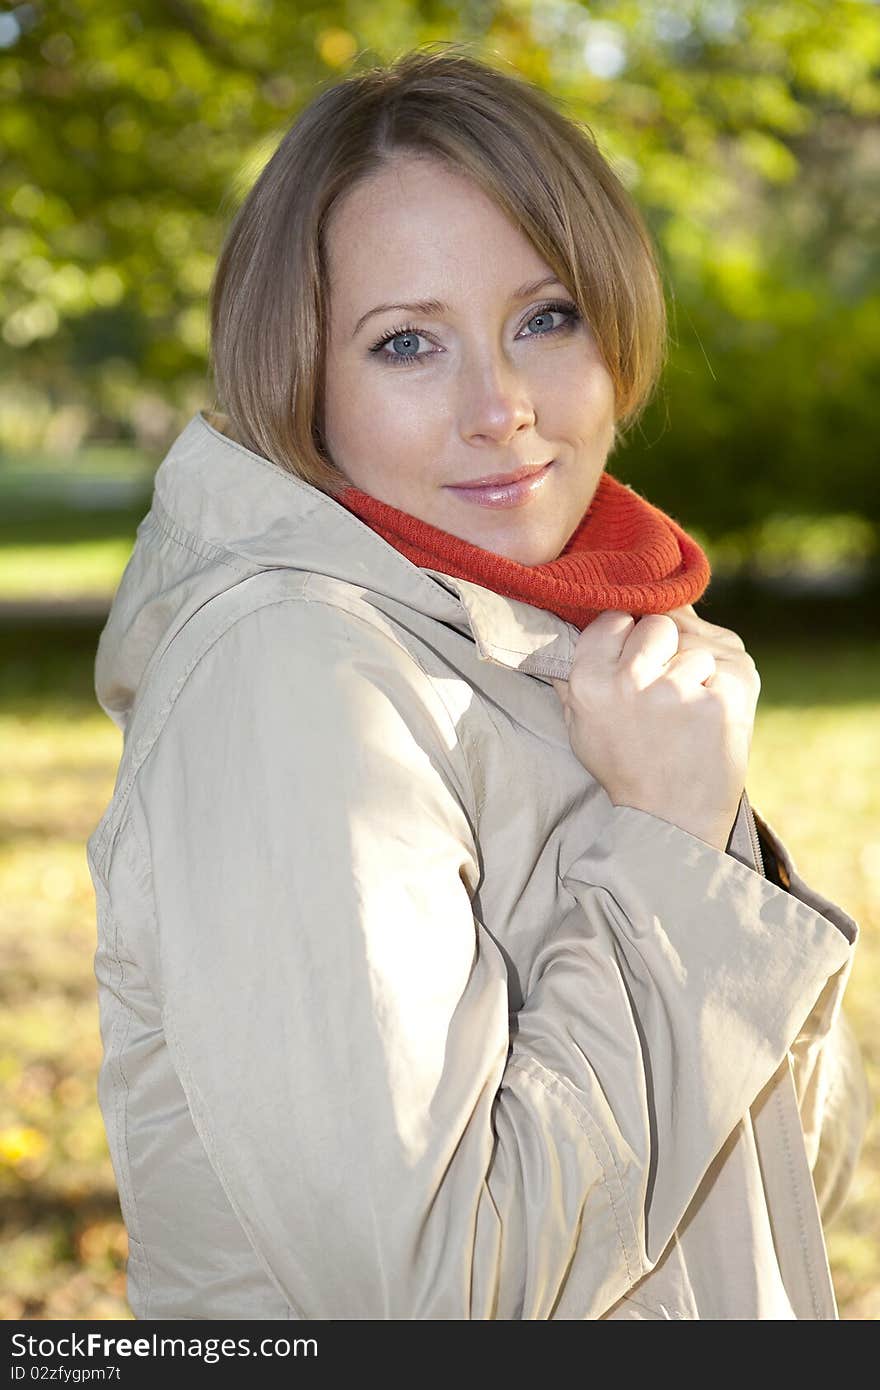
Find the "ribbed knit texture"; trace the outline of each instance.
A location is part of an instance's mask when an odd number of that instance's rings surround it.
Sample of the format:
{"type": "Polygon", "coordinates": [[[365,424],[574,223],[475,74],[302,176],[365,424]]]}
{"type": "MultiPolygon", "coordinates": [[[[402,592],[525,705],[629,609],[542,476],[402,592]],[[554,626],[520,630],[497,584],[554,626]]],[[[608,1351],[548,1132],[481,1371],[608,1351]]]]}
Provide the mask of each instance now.
{"type": "Polygon", "coordinates": [[[557,559],[530,567],[472,544],[350,486],[337,499],[418,566],[472,581],[500,594],[545,609],[582,629],[605,609],[617,609],[633,614],[661,613],[699,600],[708,586],[711,575],[709,561],[700,546],[672,518],[608,473],[603,471],[593,499],[574,533],[557,559]]]}

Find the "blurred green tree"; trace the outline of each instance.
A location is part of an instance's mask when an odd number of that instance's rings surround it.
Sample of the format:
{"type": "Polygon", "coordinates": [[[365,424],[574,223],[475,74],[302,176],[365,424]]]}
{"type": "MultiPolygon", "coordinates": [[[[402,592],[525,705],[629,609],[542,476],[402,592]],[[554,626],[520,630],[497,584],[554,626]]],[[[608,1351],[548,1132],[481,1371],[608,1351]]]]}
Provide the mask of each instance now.
{"type": "Polygon", "coordinates": [[[616,457],[635,486],[712,535],[753,533],[771,511],[854,516],[844,546],[871,551],[880,521],[880,480],[874,441],[880,365],[878,204],[880,200],[880,8],[869,0],[529,0],[453,5],[434,0],[350,0],[346,3],[270,0],[147,0],[135,7],[118,0],[59,0],[53,5],[22,4],[0,17],[0,149],[0,447],[72,446],[84,438],[131,438],[158,449],[212,393],[206,367],[206,295],[225,226],[236,205],[298,111],[319,88],[357,67],[426,43],[452,41],[549,89],[571,117],[587,124],[644,211],[661,252],[671,318],[670,357],[661,390],[616,457]]]}

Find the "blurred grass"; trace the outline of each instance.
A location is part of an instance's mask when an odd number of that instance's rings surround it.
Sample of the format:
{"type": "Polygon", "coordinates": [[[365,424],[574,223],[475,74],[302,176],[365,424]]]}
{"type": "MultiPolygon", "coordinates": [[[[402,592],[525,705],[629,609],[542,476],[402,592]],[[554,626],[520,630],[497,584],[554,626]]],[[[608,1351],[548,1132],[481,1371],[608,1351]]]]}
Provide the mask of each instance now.
{"type": "Polygon", "coordinates": [[[90,540],[50,544],[7,545],[0,548],[0,600],[32,599],[37,591],[40,601],[76,597],[112,595],[131,552],[132,537],[125,535],[101,540],[90,540]]]}
{"type": "MultiPolygon", "coordinates": [[[[0,1015],[0,1073],[4,1098],[0,1112],[0,1196],[6,1271],[0,1298],[0,1316],[6,1319],[128,1318],[124,1280],[126,1238],[94,1089],[101,1054],[94,977],[95,909],[84,844],[112,795],[122,736],[92,700],[93,629],[61,626],[44,631],[43,640],[0,629],[0,946],[5,1007],[0,1015]]],[[[874,1020],[880,973],[880,800],[880,654],[874,645],[848,641],[779,645],[747,640],[763,680],[749,779],[751,801],[783,836],[805,878],[854,915],[863,928],[846,1004],[863,1049],[874,1096],[880,1095],[880,1045],[874,1020]]],[[[826,1230],[842,1318],[880,1317],[880,1125],[874,1119],[845,1208],[826,1230]]]]}
{"type": "Polygon", "coordinates": [[[0,1318],[117,1319],[131,1317],[125,1298],[124,1264],[126,1239],[95,1090],[101,1052],[92,961],[95,947],[94,895],[85,857],[85,841],[112,793],[122,736],[94,703],[91,690],[92,634],[75,631],[55,634],[47,647],[24,645],[20,635],[0,631],[0,950],[4,1009],[0,1013],[0,1204],[5,1273],[0,1294],[0,1318]]]}
{"type": "Polygon", "coordinates": [[[35,459],[32,466],[0,456],[0,598],[23,595],[30,569],[29,592],[39,596],[43,590],[44,565],[49,561],[54,574],[63,574],[71,592],[78,592],[81,572],[88,580],[103,565],[102,592],[112,595],[131,548],[138,522],[147,512],[151,499],[154,464],[138,455],[122,456],[110,449],[102,462],[100,451],[64,463],[56,458],[53,469],[46,459],[35,459]]]}

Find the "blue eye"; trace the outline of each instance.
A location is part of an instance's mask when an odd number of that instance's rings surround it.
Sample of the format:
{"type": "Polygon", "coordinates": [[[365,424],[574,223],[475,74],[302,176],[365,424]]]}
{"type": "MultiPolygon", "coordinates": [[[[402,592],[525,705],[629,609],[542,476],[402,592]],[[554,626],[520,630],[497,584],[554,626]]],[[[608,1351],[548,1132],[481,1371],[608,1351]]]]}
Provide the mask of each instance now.
{"type": "Polygon", "coordinates": [[[387,343],[394,342],[400,339],[414,341],[422,336],[413,326],[401,326],[393,330],[372,347],[370,351],[384,357],[395,364],[401,363],[405,364],[417,360],[417,355],[412,355],[383,353],[381,350],[387,343]]]}
{"type": "MultiPolygon", "coordinates": [[[[553,313],[560,313],[569,315],[569,322],[559,325],[555,327],[551,325],[550,331],[553,332],[560,328],[564,328],[570,326],[572,316],[578,317],[577,312],[562,305],[547,305],[532,314],[526,325],[526,328],[537,319],[544,318],[553,313]]],[[[541,334],[533,334],[529,336],[545,336],[543,333],[541,334]]]]}
{"type": "MultiPolygon", "coordinates": [[[[387,344],[400,340],[408,340],[412,343],[424,337],[427,342],[426,336],[412,324],[397,326],[373,344],[369,351],[394,366],[415,364],[434,354],[429,352],[423,353],[388,353],[383,350],[387,344]]],[[[543,305],[531,314],[525,326],[532,324],[536,319],[545,318],[555,312],[565,316],[563,322],[544,331],[527,334],[530,338],[546,337],[556,333],[562,333],[572,330],[581,320],[581,315],[574,305],[554,302],[543,305]]]]}

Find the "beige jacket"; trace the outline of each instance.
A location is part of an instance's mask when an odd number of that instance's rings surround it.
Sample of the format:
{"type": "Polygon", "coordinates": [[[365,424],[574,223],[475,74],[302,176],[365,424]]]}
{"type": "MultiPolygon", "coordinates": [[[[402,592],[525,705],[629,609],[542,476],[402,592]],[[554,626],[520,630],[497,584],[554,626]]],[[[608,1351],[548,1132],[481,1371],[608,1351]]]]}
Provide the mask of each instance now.
{"type": "Polygon", "coordinates": [[[104,1054],[98,1089],[129,1239],[128,1296],[136,1318],[388,1319],[837,1318],[820,1220],[842,1203],[870,1110],[862,1065],[840,1008],[859,929],[849,914],[803,882],[776,832],[743,801],[728,853],[647,812],[615,806],[573,755],[551,677],[567,677],[578,630],[550,613],[411,563],[345,508],[223,436],[199,412],[180,434],[162,465],[97,653],[96,693],[126,737],[113,799],[87,842],[99,918],[96,963],[104,1054]],[[758,831],[766,854],[788,889],[765,877],[758,831]]]}

